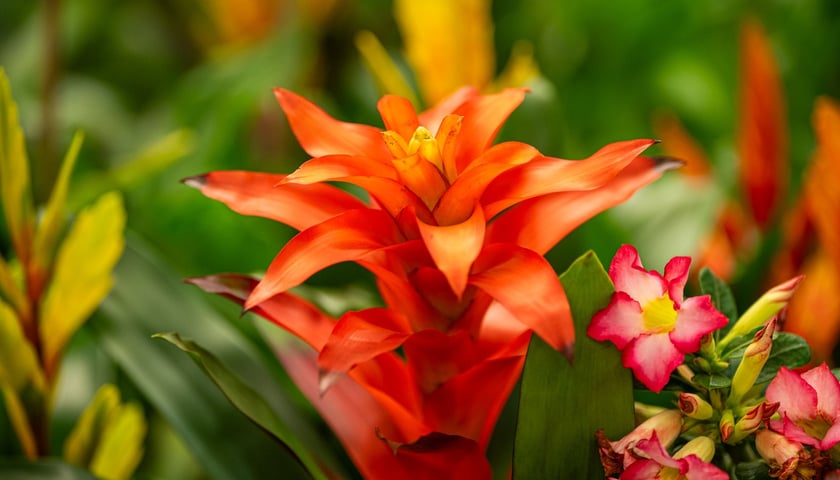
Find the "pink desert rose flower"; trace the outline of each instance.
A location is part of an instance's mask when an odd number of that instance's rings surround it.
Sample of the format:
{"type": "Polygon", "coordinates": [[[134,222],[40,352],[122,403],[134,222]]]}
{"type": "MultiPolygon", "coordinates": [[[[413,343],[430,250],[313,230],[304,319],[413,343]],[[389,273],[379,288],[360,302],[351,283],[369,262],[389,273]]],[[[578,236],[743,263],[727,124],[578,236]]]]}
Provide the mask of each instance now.
{"type": "Polygon", "coordinates": [[[770,421],[770,428],[791,440],[815,447],[824,451],[830,449],[840,441],[840,384],[827,365],[824,363],[801,374],[782,366],[777,375],[769,385],[766,391],[766,399],[771,402],[778,402],[781,419],[770,421]]]}
{"type": "MultiPolygon", "coordinates": [[[[650,439],[641,440],[632,448],[639,459],[633,463],[620,475],[619,480],[643,480],[658,479],[689,480],[728,480],[729,476],[723,471],[694,453],[677,453],[672,457],[667,453],[654,432],[650,439]]],[[[710,444],[704,449],[714,454],[714,444],[707,439],[710,444]]]]}
{"type": "Polygon", "coordinates": [[[683,361],[685,355],[698,351],[703,336],[726,325],[727,318],[714,308],[708,295],[685,298],[683,292],[687,280],[691,259],[687,257],[673,257],[664,268],[664,275],[643,269],[637,250],[629,245],[622,245],[611,262],[609,273],[616,289],[608,306],[594,315],[587,331],[588,335],[598,341],[612,341],[621,352],[624,366],[633,370],[635,376],[652,391],[659,392],[668,382],[670,375],[683,361]]]}

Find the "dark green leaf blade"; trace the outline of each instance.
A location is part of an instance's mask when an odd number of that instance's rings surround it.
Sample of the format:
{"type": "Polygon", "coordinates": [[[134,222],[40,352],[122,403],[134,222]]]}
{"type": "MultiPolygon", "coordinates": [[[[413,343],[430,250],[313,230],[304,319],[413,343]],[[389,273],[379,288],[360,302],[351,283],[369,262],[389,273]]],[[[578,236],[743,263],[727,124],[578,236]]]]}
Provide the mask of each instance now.
{"type": "Polygon", "coordinates": [[[327,479],[327,475],[323,473],[317,463],[291,431],[277,415],[262,397],[223,365],[213,354],[194,342],[182,339],[177,333],[164,333],[154,335],[169,342],[190,355],[195,362],[212,380],[234,406],[256,424],[274,437],[288,448],[315,479],[327,479]]]}
{"type": "Polygon", "coordinates": [[[770,355],[755,383],[759,384],[770,382],[777,374],[781,366],[785,366],[791,369],[795,369],[807,365],[811,358],[811,353],[809,345],[802,337],[786,332],[780,332],[774,335],[770,355]]]}
{"type": "Polygon", "coordinates": [[[704,267],[699,274],[699,284],[702,293],[710,295],[713,305],[722,313],[727,317],[729,321],[728,325],[731,326],[738,318],[737,306],[732,291],[726,283],[715,275],[708,267],[704,267]]]}
{"type": "Polygon", "coordinates": [[[560,278],[566,291],[574,319],[576,339],[573,366],[567,359],[536,336],[532,338],[524,368],[514,448],[513,479],[518,480],[541,478],[602,478],[604,474],[598,454],[594,433],[601,428],[609,438],[620,438],[634,427],[632,380],[631,372],[622,366],[620,353],[610,344],[602,344],[587,337],[586,330],[592,316],[607,304],[613,291],[613,286],[596,255],[590,251],[577,260],[560,278]]]}

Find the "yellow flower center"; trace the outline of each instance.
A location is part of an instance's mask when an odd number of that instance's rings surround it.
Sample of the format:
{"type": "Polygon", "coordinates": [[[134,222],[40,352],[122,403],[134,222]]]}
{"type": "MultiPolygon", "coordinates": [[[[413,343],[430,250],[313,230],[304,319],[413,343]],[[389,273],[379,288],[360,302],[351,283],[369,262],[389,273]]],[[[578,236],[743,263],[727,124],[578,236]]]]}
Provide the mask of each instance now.
{"type": "Polygon", "coordinates": [[[674,303],[667,293],[663,296],[648,302],[643,308],[642,316],[644,329],[646,333],[666,333],[673,330],[676,322],[677,315],[677,311],[674,307],[674,303]]]}
{"type": "Polygon", "coordinates": [[[670,467],[664,467],[660,470],[658,478],[661,480],[681,480],[686,478],[685,475],[681,475],[678,469],[670,467]]]}

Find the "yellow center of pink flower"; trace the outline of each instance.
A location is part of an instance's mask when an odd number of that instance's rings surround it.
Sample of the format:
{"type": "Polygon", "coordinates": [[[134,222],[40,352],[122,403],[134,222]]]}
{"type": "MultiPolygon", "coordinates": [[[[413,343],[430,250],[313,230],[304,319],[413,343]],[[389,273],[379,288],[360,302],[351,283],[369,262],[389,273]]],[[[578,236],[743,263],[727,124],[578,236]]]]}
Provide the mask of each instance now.
{"type": "Polygon", "coordinates": [[[654,334],[661,333],[667,333],[673,330],[676,322],[677,315],[677,311],[674,307],[674,304],[667,293],[663,296],[648,302],[643,308],[642,316],[644,329],[646,333],[654,334]]]}

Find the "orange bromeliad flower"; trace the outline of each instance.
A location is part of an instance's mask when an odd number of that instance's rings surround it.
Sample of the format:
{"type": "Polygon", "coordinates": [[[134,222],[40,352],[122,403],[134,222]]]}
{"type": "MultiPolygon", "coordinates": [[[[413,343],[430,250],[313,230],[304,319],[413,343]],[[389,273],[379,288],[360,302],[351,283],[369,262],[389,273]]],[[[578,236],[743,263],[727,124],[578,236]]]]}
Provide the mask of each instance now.
{"type": "Polygon", "coordinates": [[[202,288],[227,296],[299,336],[317,352],[317,357],[286,351],[277,353],[295,381],[328,421],[365,477],[397,476],[400,471],[431,478],[454,469],[491,474],[483,453],[501,410],[520,373],[532,330],[556,349],[571,353],[573,326],[563,288],[543,254],[577,226],[598,213],[621,202],[676,164],[638,156],[654,141],[638,140],[610,144],[583,161],[546,157],[529,145],[516,142],[492,143],[507,116],[524,100],[525,89],[509,89],[493,95],[480,95],[472,88],[461,89],[431,110],[417,114],[408,100],[389,94],[377,104],[385,129],[338,121],[307,100],[285,89],[275,92],[303,149],[313,157],[290,175],[221,170],[190,179],[186,182],[242,214],[271,218],[301,230],[275,257],[261,281],[231,274],[192,280],[202,288]],[[375,275],[385,307],[348,312],[335,320],[287,291],[332,264],[354,260],[375,275]],[[344,182],[362,188],[370,198],[362,200],[326,182],[344,182]]]}

